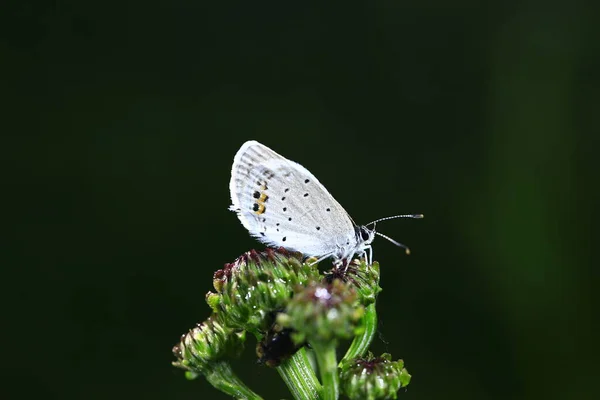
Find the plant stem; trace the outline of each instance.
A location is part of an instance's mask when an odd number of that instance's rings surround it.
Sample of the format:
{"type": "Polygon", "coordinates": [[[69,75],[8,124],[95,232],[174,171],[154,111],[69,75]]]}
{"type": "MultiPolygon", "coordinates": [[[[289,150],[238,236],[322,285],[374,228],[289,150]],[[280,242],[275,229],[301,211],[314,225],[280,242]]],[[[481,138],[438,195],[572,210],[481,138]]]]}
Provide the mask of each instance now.
{"type": "Polygon", "coordinates": [[[365,330],[360,334],[354,337],[353,341],[339,365],[341,366],[343,362],[351,360],[356,357],[359,357],[364,355],[369,347],[375,334],[377,327],[377,315],[374,302],[366,307],[362,320],[362,324],[365,330]]]}
{"type": "Polygon", "coordinates": [[[277,367],[277,370],[296,400],[321,400],[320,392],[322,388],[311,366],[307,356],[305,348],[301,348],[290,358],[284,361],[281,365],[277,367]]]}
{"type": "Polygon", "coordinates": [[[214,387],[221,391],[238,399],[249,400],[263,400],[262,397],[255,393],[242,382],[233,371],[229,363],[225,362],[216,362],[204,376],[214,387]]]}
{"type": "Polygon", "coordinates": [[[334,341],[323,344],[316,342],[311,344],[315,354],[320,373],[322,385],[323,385],[322,396],[322,400],[337,400],[339,396],[339,379],[336,352],[336,343],[334,341]]]}

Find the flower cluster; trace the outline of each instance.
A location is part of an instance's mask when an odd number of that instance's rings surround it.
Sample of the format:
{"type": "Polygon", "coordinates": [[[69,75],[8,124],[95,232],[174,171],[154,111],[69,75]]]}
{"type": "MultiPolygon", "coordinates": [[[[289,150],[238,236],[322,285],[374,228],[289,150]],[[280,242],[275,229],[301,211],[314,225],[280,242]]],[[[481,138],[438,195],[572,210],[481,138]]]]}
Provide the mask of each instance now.
{"type": "Polygon", "coordinates": [[[257,340],[256,352],[259,363],[277,369],[295,398],[333,400],[339,398],[340,390],[351,399],[378,399],[395,398],[399,389],[407,385],[410,378],[401,361],[392,361],[388,353],[376,358],[369,354],[365,357],[376,330],[377,317],[375,307],[376,296],[381,290],[379,283],[379,265],[355,260],[342,267],[335,267],[322,274],[312,259],[303,260],[302,255],[281,249],[268,249],[263,252],[250,251],[216,272],[213,278],[214,291],[206,294],[206,301],[212,311],[212,315],[187,333],[173,349],[177,360],[172,364],[185,370],[188,377],[204,376],[215,388],[238,398],[257,399],[262,398],[243,383],[235,374],[229,362],[243,351],[246,335],[251,333],[257,340]],[[352,339],[352,343],[341,361],[337,360],[337,347],[341,339],[352,339]],[[319,378],[310,360],[311,356],[316,361],[319,378]]]}

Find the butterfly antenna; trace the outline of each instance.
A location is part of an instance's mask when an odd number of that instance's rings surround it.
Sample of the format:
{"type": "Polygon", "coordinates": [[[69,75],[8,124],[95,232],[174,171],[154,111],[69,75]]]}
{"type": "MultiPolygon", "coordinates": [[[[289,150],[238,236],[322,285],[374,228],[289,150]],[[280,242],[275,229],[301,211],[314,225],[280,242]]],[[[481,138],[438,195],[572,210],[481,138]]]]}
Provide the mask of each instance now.
{"type": "Polygon", "coordinates": [[[380,236],[386,239],[397,246],[405,249],[405,252],[408,256],[411,253],[409,248],[405,245],[396,241],[388,236],[376,231],[375,230],[375,234],[380,236]]]}
{"type": "Polygon", "coordinates": [[[424,218],[424,214],[407,214],[403,215],[398,215],[381,218],[371,222],[366,225],[374,224],[378,222],[391,219],[402,218],[409,218],[420,219],[424,218]]]}

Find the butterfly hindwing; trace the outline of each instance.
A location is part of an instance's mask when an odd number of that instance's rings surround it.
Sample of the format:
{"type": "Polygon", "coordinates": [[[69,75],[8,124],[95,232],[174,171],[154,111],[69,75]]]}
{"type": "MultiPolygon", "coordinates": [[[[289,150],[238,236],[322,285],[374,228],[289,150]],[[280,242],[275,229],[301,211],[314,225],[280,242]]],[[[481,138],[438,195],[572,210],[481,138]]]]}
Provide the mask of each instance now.
{"type": "Polygon", "coordinates": [[[348,246],[355,237],[354,224],[347,213],[311,172],[299,164],[286,159],[267,147],[255,141],[245,142],[235,156],[230,184],[232,203],[231,209],[236,211],[240,220],[250,233],[266,244],[276,247],[280,246],[309,255],[318,256],[336,252],[340,246],[348,246]]]}

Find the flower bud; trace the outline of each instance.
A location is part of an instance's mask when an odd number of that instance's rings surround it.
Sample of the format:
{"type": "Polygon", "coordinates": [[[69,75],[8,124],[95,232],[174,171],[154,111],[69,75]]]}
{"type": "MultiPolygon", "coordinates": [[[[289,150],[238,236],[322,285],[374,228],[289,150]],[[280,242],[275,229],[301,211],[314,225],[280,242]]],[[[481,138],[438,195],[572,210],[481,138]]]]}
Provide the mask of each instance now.
{"type": "Polygon", "coordinates": [[[227,357],[235,357],[239,355],[243,349],[245,338],[245,333],[236,331],[223,325],[214,314],[213,315],[181,337],[180,343],[173,347],[173,352],[178,361],[172,363],[173,365],[192,372],[205,373],[212,363],[227,357]]]}
{"type": "Polygon", "coordinates": [[[334,341],[343,338],[349,338],[356,333],[357,325],[364,311],[362,305],[358,304],[358,295],[351,285],[336,279],[330,284],[313,282],[306,287],[297,287],[294,297],[290,300],[285,313],[278,316],[277,320],[282,326],[292,328],[298,332],[292,336],[297,344],[306,340],[310,343],[317,341],[322,343],[334,341]]]}
{"type": "Polygon", "coordinates": [[[326,281],[330,283],[337,279],[350,284],[355,288],[360,299],[360,303],[366,306],[375,302],[377,296],[383,289],[379,286],[380,276],[380,270],[379,265],[376,261],[372,265],[368,265],[364,260],[354,259],[345,267],[335,267],[326,273],[326,281]]]}
{"type": "Polygon", "coordinates": [[[216,314],[221,315],[225,323],[229,326],[249,331],[258,336],[269,329],[271,324],[268,320],[268,315],[277,310],[284,309],[293,294],[293,288],[298,285],[302,286],[319,277],[319,273],[316,267],[303,263],[301,255],[283,250],[268,249],[263,252],[249,251],[214,274],[213,284],[217,293],[207,293],[207,302],[216,314]]]}
{"type": "Polygon", "coordinates": [[[386,353],[379,357],[374,357],[370,352],[366,357],[355,359],[343,365],[340,377],[342,390],[351,400],[396,399],[398,390],[402,387],[408,386],[412,376],[405,370],[403,360],[391,361],[391,355],[386,353]]]}

